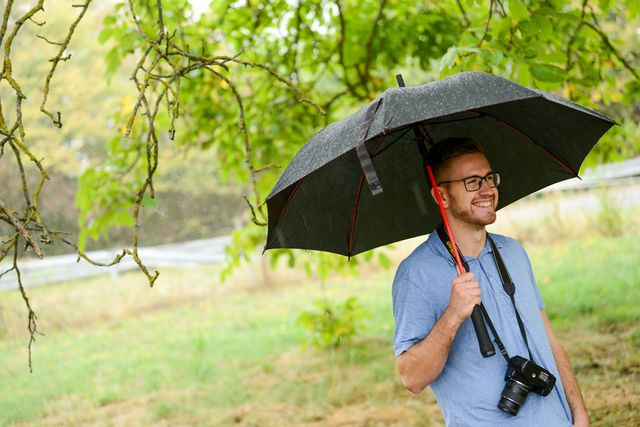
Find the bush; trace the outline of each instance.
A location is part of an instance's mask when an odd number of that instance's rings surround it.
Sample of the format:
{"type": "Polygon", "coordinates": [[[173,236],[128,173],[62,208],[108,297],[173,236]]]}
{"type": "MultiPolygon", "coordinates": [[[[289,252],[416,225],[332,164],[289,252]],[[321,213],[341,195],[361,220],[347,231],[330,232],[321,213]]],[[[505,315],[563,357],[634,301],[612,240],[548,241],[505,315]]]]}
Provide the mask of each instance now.
{"type": "Polygon", "coordinates": [[[624,233],[625,227],[624,221],[619,207],[613,202],[607,192],[602,192],[600,196],[600,210],[597,217],[597,227],[601,234],[613,237],[620,236],[624,233]]]}
{"type": "Polygon", "coordinates": [[[364,319],[369,316],[356,297],[350,297],[341,304],[333,303],[325,299],[321,299],[314,302],[315,310],[307,311],[301,313],[298,318],[298,324],[302,325],[307,331],[307,341],[312,344],[315,348],[320,349],[338,348],[343,345],[347,345],[351,343],[353,338],[364,329],[364,319]]]}

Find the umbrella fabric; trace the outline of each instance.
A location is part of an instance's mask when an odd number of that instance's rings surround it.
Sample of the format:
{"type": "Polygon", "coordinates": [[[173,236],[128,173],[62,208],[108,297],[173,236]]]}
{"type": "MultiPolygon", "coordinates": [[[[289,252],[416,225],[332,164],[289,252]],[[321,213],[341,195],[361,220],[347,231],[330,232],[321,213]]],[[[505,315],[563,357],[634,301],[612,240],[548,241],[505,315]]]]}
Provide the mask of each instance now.
{"type": "Polygon", "coordinates": [[[267,198],[268,216],[268,236],[265,248],[295,248],[319,250],[350,256],[390,243],[431,232],[441,219],[437,206],[431,198],[414,126],[420,124],[435,142],[451,137],[471,137],[482,145],[494,171],[501,173],[500,208],[556,182],[575,177],[585,157],[598,140],[615,122],[606,116],[549,93],[527,88],[492,74],[467,72],[420,86],[388,89],[362,110],[321,130],[301,148],[279,179],[267,198]],[[358,141],[363,142],[382,190],[369,187],[357,149],[358,141]],[[361,128],[370,122],[365,139],[361,128]]]}

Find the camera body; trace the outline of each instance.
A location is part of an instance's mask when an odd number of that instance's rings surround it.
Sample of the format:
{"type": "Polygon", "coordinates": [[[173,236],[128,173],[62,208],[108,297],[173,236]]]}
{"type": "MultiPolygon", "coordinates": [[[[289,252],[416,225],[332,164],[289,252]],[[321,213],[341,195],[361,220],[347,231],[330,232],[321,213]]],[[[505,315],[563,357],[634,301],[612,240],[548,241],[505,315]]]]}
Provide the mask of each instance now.
{"type": "Polygon", "coordinates": [[[532,391],[543,396],[547,396],[554,387],[556,380],[555,376],[545,369],[539,366],[532,361],[519,356],[515,356],[509,359],[507,371],[505,377],[506,384],[502,392],[498,407],[501,410],[515,416],[525,402],[529,392],[532,391]]]}

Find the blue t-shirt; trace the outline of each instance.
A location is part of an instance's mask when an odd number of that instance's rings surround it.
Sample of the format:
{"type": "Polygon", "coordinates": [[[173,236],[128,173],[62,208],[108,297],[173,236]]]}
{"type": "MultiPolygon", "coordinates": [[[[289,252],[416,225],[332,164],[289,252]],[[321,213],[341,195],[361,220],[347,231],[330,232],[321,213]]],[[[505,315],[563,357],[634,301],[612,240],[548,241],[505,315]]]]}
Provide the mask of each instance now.
{"type": "MultiPolygon", "coordinates": [[[[524,426],[551,427],[572,426],[571,415],[540,312],[545,306],[536,284],[527,254],[516,240],[503,236],[491,234],[516,287],[515,301],[524,325],[531,352],[536,363],[551,372],[556,378],[556,385],[547,397],[531,392],[515,417],[496,408],[505,384],[506,362],[496,347],[496,355],[485,359],[481,356],[471,319],[464,321],[455,337],[442,372],[433,382],[431,386],[448,426],[524,426]]],[[[457,275],[454,262],[437,233],[433,232],[426,242],[417,247],[399,266],[394,280],[392,293],[395,322],[394,351],[397,356],[426,337],[449,304],[452,279],[457,275]]],[[[488,240],[479,257],[465,257],[481,289],[481,299],[509,355],[529,358],[526,346],[518,326],[512,302],[502,285],[488,240]]]]}

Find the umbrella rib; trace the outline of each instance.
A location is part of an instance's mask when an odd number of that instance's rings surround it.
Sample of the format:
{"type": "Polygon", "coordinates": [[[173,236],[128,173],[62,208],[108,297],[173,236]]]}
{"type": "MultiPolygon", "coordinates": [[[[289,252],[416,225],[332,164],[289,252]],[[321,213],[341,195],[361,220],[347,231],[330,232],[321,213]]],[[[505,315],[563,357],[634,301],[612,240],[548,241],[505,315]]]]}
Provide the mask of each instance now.
{"type": "Polygon", "coordinates": [[[351,229],[349,235],[349,241],[348,256],[351,257],[353,245],[353,240],[355,227],[355,223],[357,214],[357,209],[359,204],[361,193],[362,188],[364,180],[364,172],[361,176],[359,185],[358,186],[358,191],[356,196],[356,200],[353,211],[351,229]]]}
{"type": "MultiPolygon", "coordinates": [[[[351,229],[349,233],[349,237],[348,244],[349,244],[348,251],[348,257],[351,257],[352,253],[353,245],[353,240],[355,229],[355,225],[361,193],[365,175],[364,171],[361,175],[360,181],[357,192],[353,211],[351,229]]],[[[385,138],[385,135],[382,135],[380,140],[374,148],[371,155],[372,159],[376,155],[378,150],[385,138]]]]}
{"type": "Polygon", "coordinates": [[[469,113],[476,114],[481,118],[487,118],[495,121],[502,125],[503,125],[518,133],[536,146],[543,150],[545,153],[567,170],[575,177],[578,177],[578,173],[569,166],[564,162],[556,155],[548,149],[535,141],[525,133],[517,128],[502,120],[489,114],[472,110],[467,110],[469,113]]]}
{"type": "MultiPolygon", "coordinates": [[[[273,228],[274,232],[277,227],[285,211],[292,199],[294,195],[297,191],[300,185],[306,176],[304,176],[298,180],[294,188],[287,198],[287,200],[281,209],[280,213],[276,222],[273,228]]],[[[269,244],[273,241],[273,237],[265,246],[265,252],[269,244]]]]}
{"type": "Polygon", "coordinates": [[[372,160],[373,159],[384,152],[388,149],[392,147],[396,142],[404,137],[411,129],[411,127],[407,127],[404,132],[403,132],[399,135],[393,140],[385,147],[383,149],[376,153],[371,155],[372,160]]]}
{"type": "MultiPolygon", "coordinates": [[[[278,223],[279,222],[292,199],[305,177],[304,176],[300,179],[299,179],[294,188],[290,194],[287,200],[281,209],[278,219],[278,223]]],[[[277,223],[276,226],[277,228],[277,223]]]]}

